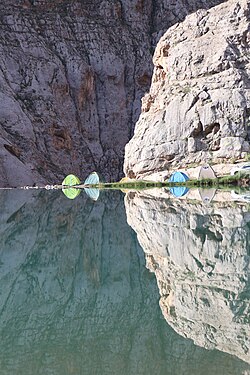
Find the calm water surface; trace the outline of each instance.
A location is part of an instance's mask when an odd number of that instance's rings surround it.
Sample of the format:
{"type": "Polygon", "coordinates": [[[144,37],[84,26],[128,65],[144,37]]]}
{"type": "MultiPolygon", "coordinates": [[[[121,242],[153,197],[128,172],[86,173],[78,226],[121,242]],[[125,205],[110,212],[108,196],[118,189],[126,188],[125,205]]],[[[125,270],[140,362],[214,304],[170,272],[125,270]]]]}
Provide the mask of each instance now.
{"type": "Polygon", "coordinates": [[[124,204],[124,195],[118,192],[101,194],[98,202],[93,202],[83,193],[73,201],[68,200],[61,192],[1,191],[0,196],[1,211],[0,220],[0,374],[56,374],[127,375],[167,374],[171,375],[250,374],[249,334],[250,330],[250,302],[249,260],[250,218],[246,205],[239,205],[208,207],[163,199],[155,199],[135,193],[128,195],[124,204]]]}

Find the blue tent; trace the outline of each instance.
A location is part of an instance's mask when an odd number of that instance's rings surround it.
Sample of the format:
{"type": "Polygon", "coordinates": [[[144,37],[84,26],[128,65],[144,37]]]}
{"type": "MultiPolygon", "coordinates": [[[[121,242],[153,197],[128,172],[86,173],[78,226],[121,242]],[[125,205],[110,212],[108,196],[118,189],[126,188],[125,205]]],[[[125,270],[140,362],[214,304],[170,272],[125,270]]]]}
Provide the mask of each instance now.
{"type": "Polygon", "coordinates": [[[171,182],[184,182],[188,180],[189,180],[189,178],[185,173],[177,171],[178,172],[174,172],[170,177],[168,181],[171,182]]]}
{"type": "Polygon", "coordinates": [[[180,197],[185,195],[189,190],[187,187],[183,186],[179,186],[175,187],[172,187],[169,189],[172,194],[176,197],[180,197]]]}
{"type": "MultiPolygon", "coordinates": [[[[174,172],[170,177],[168,181],[172,183],[176,182],[181,183],[179,182],[184,182],[188,180],[189,180],[189,178],[185,173],[177,171],[178,172],[174,172]]],[[[177,187],[172,187],[170,188],[170,192],[176,197],[180,197],[185,195],[189,190],[187,187],[183,186],[175,186],[177,187]]]]}

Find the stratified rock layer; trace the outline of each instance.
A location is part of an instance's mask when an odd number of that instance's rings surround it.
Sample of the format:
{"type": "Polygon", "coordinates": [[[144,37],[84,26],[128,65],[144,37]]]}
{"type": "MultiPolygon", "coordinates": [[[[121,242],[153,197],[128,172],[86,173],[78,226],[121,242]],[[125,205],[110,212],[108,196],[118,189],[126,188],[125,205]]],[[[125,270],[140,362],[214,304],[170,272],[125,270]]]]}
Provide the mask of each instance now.
{"type": "Polygon", "coordinates": [[[174,5],[162,0],[131,1],[77,0],[53,0],[2,0],[0,6],[0,98],[1,102],[0,115],[0,165],[1,185],[17,185],[43,181],[58,183],[67,173],[74,173],[84,179],[89,172],[97,169],[107,180],[118,179],[122,172],[124,148],[131,136],[140,112],[140,99],[149,88],[152,72],[151,46],[155,44],[164,29],[181,20],[189,13],[201,7],[210,7],[221,1],[215,0],[206,1],[196,0],[187,3],[182,0],[176,1],[174,5]]]}
{"type": "Polygon", "coordinates": [[[222,203],[217,203],[210,207],[199,204],[191,204],[186,201],[170,199],[155,199],[145,193],[129,193],[125,199],[128,222],[136,232],[139,241],[145,253],[148,268],[155,273],[161,297],[160,304],[164,316],[168,323],[180,334],[193,340],[196,344],[209,349],[217,349],[235,355],[250,364],[250,306],[249,299],[250,253],[249,249],[250,227],[250,216],[245,205],[233,206],[222,203]]]}
{"type": "Polygon", "coordinates": [[[237,1],[230,0],[209,10],[199,10],[186,18],[184,22],[172,26],[159,41],[154,56],[154,72],[150,92],[144,96],[142,103],[142,113],[137,123],[134,136],[126,147],[124,171],[128,177],[140,177],[158,171],[162,171],[179,166],[183,167],[191,163],[210,162],[218,162],[227,160],[231,158],[244,158],[250,150],[249,142],[250,90],[250,50],[249,46],[250,38],[249,26],[250,16],[250,3],[245,0],[237,1]]]}

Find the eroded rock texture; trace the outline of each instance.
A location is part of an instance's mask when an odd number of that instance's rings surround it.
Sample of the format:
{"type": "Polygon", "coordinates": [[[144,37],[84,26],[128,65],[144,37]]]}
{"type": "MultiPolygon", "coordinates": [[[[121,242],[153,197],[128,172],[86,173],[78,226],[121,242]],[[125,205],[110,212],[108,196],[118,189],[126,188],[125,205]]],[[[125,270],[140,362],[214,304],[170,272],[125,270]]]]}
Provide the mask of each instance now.
{"type": "Polygon", "coordinates": [[[178,166],[184,167],[191,163],[224,161],[233,158],[243,158],[249,153],[250,79],[250,50],[249,46],[250,38],[249,26],[250,16],[250,6],[247,0],[236,1],[230,0],[209,10],[199,10],[186,18],[184,22],[172,26],[159,41],[154,56],[154,72],[150,92],[144,96],[142,103],[142,113],[136,126],[135,135],[126,147],[124,171],[130,177],[138,177],[178,166]]]}
{"type": "Polygon", "coordinates": [[[201,204],[191,204],[186,201],[163,199],[156,200],[145,193],[129,193],[126,198],[126,208],[128,222],[136,232],[139,241],[145,253],[148,268],[155,273],[161,297],[160,304],[165,319],[178,333],[185,337],[192,339],[196,344],[209,349],[217,349],[234,355],[250,364],[250,305],[249,301],[250,293],[250,249],[249,245],[250,235],[250,215],[245,206],[232,206],[221,203],[215,204],[210,208],[201,204]]]}
{"type": "Polygon", "coordinates": [[[1,374],[33,375],[38,374],[65,375],[93,374],[98,375],[149,375],[153,374],[166,375],[206,375],[223,374],[234,375],[249,374],[249,365],[234,357],[217,351],[211,352],[194,345],[191,341],[175,333],[162,318],[158,303],[159,296],[156,283],[145,268],[144,254],[138,244],[135,234],[127,224],[122,197],[114,193],[110,196],[102,196],[95,204],[82,194],[74,201],[68,201],[61,192],[32,193],[28,191],[8,192],[0,192],[0,200],[2,212],[0,219],[0,332],[1,336],[0,347],[1,374]]]}
{"type": "Polygon", "coordinates": [[[149,88],[152,72],[152,50],[160,36],[170,25],[183,19],[189,13],[201,7],[207,8],[216,4],[219,0],[187,2],[180,0],[173,4],[168,1],[139,0],[134,2],[126,0],[104,1],[58,0],[52,2],[48,0],[2,0],[0,6],[0,162],[1,185],[16,185],[44,181],[56,183],[68,173],[74,173],[83,178],[93,169],[102,173],[106,180],[118,179],[122,172],[124,147],[131,137],[134,124],[138,118],[141,106],[140,99],[149,88]]]}

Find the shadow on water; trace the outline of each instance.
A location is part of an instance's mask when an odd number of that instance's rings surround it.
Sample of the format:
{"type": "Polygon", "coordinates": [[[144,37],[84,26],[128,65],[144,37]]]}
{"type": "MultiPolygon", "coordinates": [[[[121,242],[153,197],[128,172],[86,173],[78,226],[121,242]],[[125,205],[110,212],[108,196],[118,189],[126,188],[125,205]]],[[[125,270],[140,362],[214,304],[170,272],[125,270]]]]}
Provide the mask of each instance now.
{"type": "MultiPolygon", "coordinates": [[[[73,201],[67,200],[61,192],[7,191],[0,193],[1,214],[0,219],[0,330],[1,335],[0,348],[1,374],[56,374],[120,374],[169,374],[173,375],[245,374],[250,373],[250,367],[246,361],[218,350],[205,350],[202,346],[208,347],[205,338],[198,346],[184,336],[194,339],[190,331],[185,332],[185,318],[193,321],[191,328],[195,330],[203,327],[196,324],[197,315],[179,316],[184,328],[180,332],[178,319],[179,310],[175,308],[176,325],[164,314],[166,319],[180,335],[175,332],[163,318],[159,305],[159,293],[155,278],[145,267],[145,255],[138,243],[134,232],[127,224],[122,195],[118,192],[102,193],[98,202],[93,202],[83,194],[73,201]]],[[[171,215],[178,212],[177,207],[168,208],[161,201],[161,207],[149,206],[158,228],[153,225],[151,219],[139,205],[135,206],[127,200],[127,216],[134,219],[133,225],[146,252],[147,261],[159,261],[156,256],[160,246],[158,233],[162,230],[161,213],[171,226],[171,215]],[[140,236],[140,230],[144,230],[150,242],[150,255],[140,236]],[[141,217],[140,227],[136,226],[141,217]]],[[[233,294],[246,292],[247,281],[236,277],[232,282],[233,294]]],[[[168,285],[161,280],[154,267],[161,296],[161,306],[164,306],[168,285]]],[[[236,309],[240,315],[241,307],[231,297],[228,301],[234,318],[236,309]]],[[[194,248],[203,235],[199,235],[193,222],[194,242],[190,243],[194,248]]],[[[191,311],[188,291],[182,283],[185,294],[183,303],[191,311]]],[[[215,255],[220,259],[227,254],[220,254],[219,246],[215,255]]],[[[181,225],[185,228],[186,220],[183,216],[181,225]]],[[[162,245],[171,252],[168,242],[162,245]]],[[[239,229],[235,234],[235,242],[240,234],[239,229]]],[[[199,304],[196,296],[195,306],[199,304]]],[[[212,235],[211,241],[216,241],[212,235]]],[[[218,345],[219,350],[224,350],[218,345]]]]}

